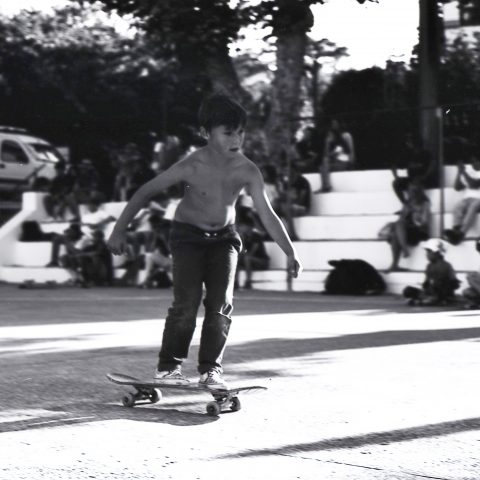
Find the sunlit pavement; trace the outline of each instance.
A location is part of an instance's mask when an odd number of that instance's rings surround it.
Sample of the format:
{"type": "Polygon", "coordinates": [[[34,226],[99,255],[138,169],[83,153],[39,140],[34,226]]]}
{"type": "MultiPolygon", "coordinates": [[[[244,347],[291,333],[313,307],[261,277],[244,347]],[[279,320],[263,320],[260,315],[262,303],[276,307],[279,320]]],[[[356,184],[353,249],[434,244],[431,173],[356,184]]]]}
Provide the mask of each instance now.
{"type": "MultiPolygon", "coordinates": [[[[170,300],[169,292],[141,291],[135,289],[26,291],[1,286],[0,341],[1,382],[0,397],[0,479],[228,479],[480,479],[480,404],[477,378],[480,370],[480,319],[478,311],[407,309],[394,297],[347,298],[316,295],[239,292],[225,362],[226,376],[231,385],[267,385],[268,391],[241,396],[243,410],[210,418],[204,407],[210,399],[206,394],[175,394],[164,390],[163,402],[128,409],[121,405],[122,395],[129,390],[108,382],[104,373],[114,370],[148,377],[154,368],[163,319],[170,300]]],[[[196,380],[195,364],[199,335],[195,336],[185,374],[196,380]]]]}

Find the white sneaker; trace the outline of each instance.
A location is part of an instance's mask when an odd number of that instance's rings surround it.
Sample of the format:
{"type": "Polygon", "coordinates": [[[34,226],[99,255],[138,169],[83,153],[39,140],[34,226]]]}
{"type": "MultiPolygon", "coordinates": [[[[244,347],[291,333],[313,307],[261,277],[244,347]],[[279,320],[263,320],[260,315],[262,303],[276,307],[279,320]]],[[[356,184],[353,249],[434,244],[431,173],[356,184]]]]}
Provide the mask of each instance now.
{"type": "Polygon", "coordinates": [[[187,385],[191,382],[183,375],[181,371],[181,367],[176,367],[175,369],[167,371],[162,371],[156,370],[154,376],[154,382],[156,383],[168,385],[187,385]]]}
{"type": "Polygon", "coordinates": [[[222,378],[221,374],[217,369],[213,368],[208,371],[208,372],[201,374],[198,384],[204,386],[208,388],[217,389],[228,389],[228,385],[226,381],[222,378]]]}

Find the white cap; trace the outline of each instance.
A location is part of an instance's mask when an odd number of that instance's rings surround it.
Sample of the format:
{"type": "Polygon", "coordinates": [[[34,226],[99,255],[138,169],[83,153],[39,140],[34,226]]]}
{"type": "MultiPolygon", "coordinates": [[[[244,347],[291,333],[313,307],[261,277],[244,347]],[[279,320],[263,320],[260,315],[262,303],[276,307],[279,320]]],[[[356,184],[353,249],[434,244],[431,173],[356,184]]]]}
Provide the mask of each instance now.
{"type": "Polygon", "coordinates": [[[428,240],[423,242],[422,241],[422,246],[424,249],[439,253],[443,255],[446,253],[447,249],[445,242],[441,239],[437,238],[432,238],[428,240]]]}

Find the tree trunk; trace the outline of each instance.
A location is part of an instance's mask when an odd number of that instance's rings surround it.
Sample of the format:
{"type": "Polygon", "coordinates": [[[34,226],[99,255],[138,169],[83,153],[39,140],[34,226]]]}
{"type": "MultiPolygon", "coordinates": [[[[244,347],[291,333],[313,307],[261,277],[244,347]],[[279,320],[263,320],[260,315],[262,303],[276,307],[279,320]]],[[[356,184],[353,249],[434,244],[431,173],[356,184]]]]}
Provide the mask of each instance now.
{"type": "Polygon", "coordinates": [[[236,71],[226,46],[224,53],[223,51],[218,51],[210,55],[207,55],[205,59],[205,64],[206,74],[214,90],[222,90],[231,95],[239,101],[248,109],[251,101],[251,97],[245,89],[241,85],[236,71]]]}
{"type": "Polygon", "coordinates": [[[270,160],[276,164],[287,159],[289,150],[298,124],[298,118],[301,107],[300,87],[304,71],[304,60],[307,44],[307,33],[313,24],[313,16],[308,6],[300,3],[296,0],[280,0],[278,3],[279,9],[275,12],[273,22],[273,35],[277,38],[276,45],[276,70],[273,85],[270,114],[267,123],[267,132],[270,160]]]}

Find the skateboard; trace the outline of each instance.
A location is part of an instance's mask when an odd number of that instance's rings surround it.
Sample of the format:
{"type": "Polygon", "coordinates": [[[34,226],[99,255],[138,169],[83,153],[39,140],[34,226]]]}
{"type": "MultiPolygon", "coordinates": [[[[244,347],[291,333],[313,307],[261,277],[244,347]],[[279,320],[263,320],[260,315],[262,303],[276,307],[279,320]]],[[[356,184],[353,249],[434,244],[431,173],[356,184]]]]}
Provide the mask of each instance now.
{"type": "Polygon", "coordinates": [[[213,397],[214,401],[207,402],[206,409],[207,414],[211,416],[218,416],[224,407],[229,407],[231,411],[237,411],[241,409],[241,404],[238,395],[241,392],[250,392],[268,389],[262,386],[252,386],[224,389],[214,389],[195,383],[184,385],[174,385],[162,384],[149,380],[142,380],[129,375],[118,373],[108,373],[107,378],[111,381],[120,385],[131,386],[135,388],[135,393],[128,392],[122,399],[122,402],[125,407],[134,407],[138,401],[148,400],[152,403],[161,402],[162,394],[161,390],[173,390],[210,393],[213,397]]]}

